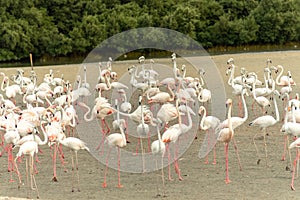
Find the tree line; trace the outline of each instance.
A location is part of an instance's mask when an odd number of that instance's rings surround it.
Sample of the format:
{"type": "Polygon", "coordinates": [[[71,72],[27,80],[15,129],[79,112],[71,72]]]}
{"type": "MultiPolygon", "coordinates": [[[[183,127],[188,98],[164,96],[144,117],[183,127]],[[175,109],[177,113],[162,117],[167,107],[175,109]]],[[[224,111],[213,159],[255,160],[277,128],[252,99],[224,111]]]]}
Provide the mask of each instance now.
{"type": "Polygon", "coordinates": [[[118,33],[135,28],[146,27],[161,27],[175,30],[187,35],[200,43],[207,49],[220,46],[238,46],[249,45],[282,44],[300,41],[300,1],[296,0],[178,0],[93,0],[6,0],[0,2],[0,61],[4,62],[25,59],[31,53],[37,58],[81,55],[85,55],[106,39],[118,33]]]}

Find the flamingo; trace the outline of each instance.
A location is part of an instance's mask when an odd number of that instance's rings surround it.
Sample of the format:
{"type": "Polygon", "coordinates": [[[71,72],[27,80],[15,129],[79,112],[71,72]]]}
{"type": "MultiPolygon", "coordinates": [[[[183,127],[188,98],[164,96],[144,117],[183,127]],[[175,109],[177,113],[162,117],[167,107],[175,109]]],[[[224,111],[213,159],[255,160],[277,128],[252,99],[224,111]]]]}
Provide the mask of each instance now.
{"type": "Polygon", "coordinates": [[[165,123],[165,127],[167,127],[169,122],[174,120],[178,117],[180,113],[178,111],[178,101],[176,101],[176,106],[170,103],[166,103],[162,105],[160,109],[158,110],[157,114],[157,118],[164,123],[165,123]]]}
{"type": "MultiPolygon", "coordinates": [[[[259,105],[261,107],[263,115],[265,113],[265,109],[268,105],[270,108],[270,102],[266,97],[262,96],[258,96],[258,97],[256,96],[255,87],[255,83],[253,83],[252,86],[252,92],[254,100],[253,104],[252,105],[252,109],[253,107],[255,102],[259,105]]],[[[254,76],[255,80],[257,77],[255,74],[254,76]]]]}
{"type": "Polygon", "coordinates": [[[16,84],[12,85],[9,85],[9,78],[6,76],[5,75],[1,85],[1,90],[6,93],[5,94],[8,99],[11,99],[14,103],[15,104],[16,104],[16,100],[15,99],[17,94],[23,94],[23,92],[21,90],[20,86],[16,84]],[[5,83],[6,85],[4,88],[5,83]]]}
{"type": "MultiPolygon", "coordinates": [[[[200,124],[200,129],[206,131],[206,135],[208,139],[207,143],[202,143],[208,146],[207,147],[205,151],[208,153],[211,145],[210,143],[212,143],[215,141],[211,141],[209,140],[213,138],[212,137],[216,128],[218,127],[220,123],[220,119],[214,116],[207,116],[206,109],[204,106],[200,106],[199,109],[198,114],[202,117],[199,126],[200,124]]],[[[216,164],[216,159],[215,146],[213,145],[211,146],[214,146],[214,159],[213,164],[216,164]]],[[[205,164],[208,164],[208,156],[206,156],[206,159],[205,164]]],[[[201,150],[200,151],[201,153],[201,150]]]]}
{"type": "MultiPolygon", "coordinates": [[[[288,112],[290,111],[286,111],[285,117],[284,119],[284,123],[281,128],[280,130],[284,135],[284,150],[281,161],[282,160],[283,162],[285,159],[286,148],[286,144],[287,142],[289,143],[289,135],[291,135],[297,138],[300,136],[300,124],[296,122],[295,116],[294,113],[295,108],[293,103],[292,101],[291,106],[288,107],[288,110],[291,110],[292,118],[293,118],[292,122],[288,121],[288,112]]],[[[291,161],[291,156],[289,148],[288,151],[290,159],[290,163],[291,161]]],[[[288,165],[287,168],[285,169],[288,169],[288,165]]],[[[289,146],[289,144],[287,145],[289,146]]]]}
{"type": "Polygon", "coordinates": [[[20,136],[17,130],[18,129],[12,128],[8,128],[10,129],[6,129],[4,136],[5,143],[8,145],[5,149],[7,150],[8,166],[8,170],[10,173],[10,182],[13,182],[12,176],[12,172],[14,167],[13,158],[12,147],[13,147],[12,145],[16,143],[20,138],[20,136]]]}
{"type": "Polygon", "coordinates": [[[299,155],[300,155],[298,151],[298,149],[300,146],[300,138],[297,138],[295,141],[290,144],[289,149],[296,148],[297,148],[297,152],[296,157],[293,164],[293,168],[292,179],[291,186],[290,186],[292,190],[295,190],[294,184],[295,174],[296,169],[296,165],[299,160],[299,155]]]}
{"type": "MultiPolygon", "coordinates": [[[[187,112],[188,120],[188,125],[182,124],[181,121],[181,117],[179,117],[179,123],[171,126],[163,133],[162,137],[162,141],[165,143],[167,143],[167,151],[168,149],[168,145],[171,143],[176,144],[176,141],[177,143],[179,137],[190,130],[192,127],[192,123],[191,112],[194,116],[196,114],[186,105],[184,110],[187,112]]],[[[178,175],[179,180],[183,180],[179,167],[177,153],[175,149],[174,162],[174,164],[175,170],[178,175]]],[[[169,169],[169,178],[171,181],[170,171],[169,169]]]]}
{"type": "Polygon", "coordinates": [[[128,69],[129,73],[131,76],[130,83],[132,86],[133,87],[137,89],[142,91],[142,92],[146,91],[149,87],[150,85],[148,83],[144,82],[138,82],[135,78],[135,71],[137,70],[135,65],[129,68],[128,69]]]}
{"type": "Polygon", "coordinates": [[[75,163],[74,165],[74,160],[73,153],[71,157],[72,163],[72,192],[74,192],[74,180],[73,182],[74,176],[74,171],[76,167],[77,177],[78,187],[77,189],[79,193],[80,191],[80,181],[79,177],[78,152],[80,150],[85,150],[89,152],[91,152],[90,151],[85,142],[84,142],[78,138],[74,137],[67,137],[62,133],[60,133],[60,135],[58,138],[58,142],[64,146],[70,149],[75,155],[75,163]]]}
{"type": "Polygon", "coordinates": [[[282,76],[284,70],[282,65],[278,65],[276,68],[276,72],[277,71],[279,67],[280,71],[278,75],[277,76],[275,81],[278,86],[287,86],[288,84],[289,81],[291,85],[294,86],[296,85],[295,81],[291,78],[291,74],[289,71],[287,76],[282,76]]]}
{"type": "MultiPolygon", "coordinates": [[[[157,135],[158,139],[152,142],[151,147],[151,151],[154,156],[156,155],[160,155],[161,157],[161,174],[163,189],[162,189],[164,192],[164,177],[163,162],[163,158],[165,153],[166,147],[164,142],[162,141],[161,136],[159,125],[161,122],[158,118],[158,123],[156,127],[157,129],[157,135]]],[[[156,163],[156,167],[157,165],[157,158],[155,159],[156,163]]],[[[158,196],[159,194],[159,189],[158,191],[158,196]]]]}
{"type": "MultiPolygon", "coordinates": [[[[16,159],[20,157],[24,154],[24,155],[28,155],[26,158],[26,171],[27,187],[29,188],[30,187],[31,190],[35,190],[37,194],[37,198],[39,198],[39,193],[35,178],[33,167],[33,159],[34,155],[38,153],[38,146],[37,142],[33,141],[27,141],[21,145],[17,154],[16,153],[15,164],[19,180],[19,184],[18,187],[20,188],[22,182],[21,179],[20,173],[18,167],[16,163],[16,159]],[[30,174],[30,185],[29,185],[29,181],[28,174],[30,174]],[[28,157],[29,155],[29,159],[28,161],[28,157]],[[28,170],[28,166],[29,164],[29,168],[28,170]]],[[[29,199],[29,189],[28,189],[28,197],[29,199]]]]}
{"type": "Polygon", "coordinates": [[[288,76],[288,82],[287,86],[283,86],[280,90],[280,93],[281,97],[285,95],[285,96],[289,97],[289,95],[292,91],[292,89],[291,84],[289,80],[290,80],[290,76],[288,74],[287,78],[288,76]]]}
{"type": "Polygon", "coordinates": [[[171,102],[174,101],[175,97],[174,93],[171,89],[169,84],[167,87],[169,91],[172,94],[170,95],[169,93],[165,92],[160,92],[155,95],[151,97],[150,98],[148,101],[149,104],[154,103],[158,103],[163,104],[167,102],[171,102]]]}
{"type": "Polygon", "coordinates": [[[218,136],[217,140],[224,143],[225,145],[225,149],[226,167],[226,174],[225,183],[228,184],[231,182],[229,178],[228,158],[228,149],[229,143],[234,136],[234,131],[231,119],[232,105],[232,101],[233,100],[229,99],[226,102],[227,107],[228,105],[228,113],[227,117],[228,121],[228,127],[220,129],[221,130],[217,133],[218,135],[218,136]]]}
{"type": "Polygon", "coordinates": [[[88,117],[88,115],[91,111],[90,107],[86,105],[86,104],[82,102],[78,102],[78,105],[82,107],[87,108],[87,112],[84,115],[84,120],[88,122],[93,120],[96,118],[97,118],[101,119],[102,127],[102,133],[105,134],[110,132],[110,130],[105,118],[106,117],[114,113],[115,111],[108,102],[104,101],[99,102],[93,107],[92,112],[90,117],[88,117]],[[104,126],[106,126],[106,130],[105,131],[104,126]]]}
{"type": "Polygon", "coordinates": [[[127,143],[124,131],[125,124],[124,123],[120,123],[119,125],[120,129],[120,133],[113,133],[107,136],[106,139],[107,142],[109,146],[109,148],[106,160],[106,166],[104,176],[104,181],[102,185],[102,187],[106,188],[107,186],[106,178],[108,167],[108,161],[110,153],[112,147],[117,147],[118,151],[118,183],[117,187],[119,188],[123,187],[123,186],[120,181],[120,148],[121,148],[125,147],[127,143]]]}
{"type": "MultiPolygon", "coordinates": [[[[268,167],[267,160],[267,153],[266,134],[266,129],[271,126],[275,125],[280,120],[279,115],[279,113],[277,105],[276,98],[273,98],[275,109],[276,118],[270,115],[267,115],[261,116],[255,119],[249,123],[249,126],[258,126],[263,132],[264,141],[265,149],[266,164],[268,167]]],[[[258,158],[257,164],[259,164],[261,159],[260,158],[257,147],[255,141],[255,139],[258,133],[257,132],[253,138],[253,142],[255,146],[257,154],[259,159],[258,158]]],[[[276,89],[273,93],[279,96],[280,95],[278,91],[276,89]]]]}

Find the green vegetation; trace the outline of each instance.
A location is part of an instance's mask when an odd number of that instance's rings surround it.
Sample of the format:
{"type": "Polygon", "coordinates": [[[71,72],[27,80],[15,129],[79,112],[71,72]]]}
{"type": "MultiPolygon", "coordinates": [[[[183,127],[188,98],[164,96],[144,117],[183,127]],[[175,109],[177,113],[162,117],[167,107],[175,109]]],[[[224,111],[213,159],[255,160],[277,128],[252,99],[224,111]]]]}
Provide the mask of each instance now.
{"type": "Polygon", "coordinates": [[[300,39],[300,0],[192,0],[188,1],[180,0],[138,0],[134,1],[128,0],[38,0],[6,0],[0,2],[0,61],[5,62],[21,60],[29,57],[30,52],[38,59],[56,58],[66,56],[74,57],[79,56],[84,56],[104,40],[115,34],[134,28],[147,27],[160,27],[172,29],[187,35],[199,42],[207,49],[222,47],[240,47],[252,45],[280,45],[298,43],[300,39]]]}

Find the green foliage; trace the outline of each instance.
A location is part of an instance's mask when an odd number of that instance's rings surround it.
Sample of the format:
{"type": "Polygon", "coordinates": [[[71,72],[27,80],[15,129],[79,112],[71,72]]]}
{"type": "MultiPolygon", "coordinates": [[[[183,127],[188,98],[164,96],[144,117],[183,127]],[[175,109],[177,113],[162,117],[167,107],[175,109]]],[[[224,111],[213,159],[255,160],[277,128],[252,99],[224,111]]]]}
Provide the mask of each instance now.
{"type": "MultiPolygon", "coordinates": [[[[173,1],[167,0],[163,1],[157,0],[93,0],[89,1],[81,0],[7,0],[0,2],[0,61],[9,61],[27,58],[29,53],[33,53],[35,58],[64,56],[69,55],[85,55],[106,39],[121,32],[143,27],[157,27],[173,29],[196,40],[206,48],[218,46],[237,46],[259,44],[282,44],[300,41],[300,0],[197,0],[185,1],[181,0],[173,1]]],[[[160,31],[154,29],[145,36],[148,41],[158,41],[167,46],[171,43],[175,45],[190,46],[184,38],[162,38],[160,31]]],[[[126,44],[126,38],[122,38],[122,42],[127,48],[141,43],[141,38],[131,39],[131,44],[126,44]]],[[[133,31],[132,37],[136,37],[133,31]]],[[[122,52],[122,48],[117,50],[122,52]]]]}

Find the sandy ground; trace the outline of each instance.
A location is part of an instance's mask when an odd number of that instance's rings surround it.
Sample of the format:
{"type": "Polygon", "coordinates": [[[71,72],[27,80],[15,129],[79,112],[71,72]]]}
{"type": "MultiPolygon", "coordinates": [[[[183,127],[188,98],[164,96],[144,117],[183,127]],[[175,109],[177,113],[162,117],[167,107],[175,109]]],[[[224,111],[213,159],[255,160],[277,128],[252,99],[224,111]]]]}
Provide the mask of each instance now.
{"type": "MultiPolygon", "coordinates": [[[[161,186],[160,171],[145,173],[135,173],[121,172],[121,181],[124,187],[117,189],[117,171],[113,169],[108,169],[107,189],[102,187],[105,166],[86,151],[78,151],[81,191],[71,192],[71,177],[72,173],[71,166],[71,153],[64,147],[66,172],[58,160],[57,168],[58,182],[52,182],[52,161],[49,146],[41,147],[42,151],[39,155],[40,163],[36,163],[39,174],[35,175],[40,194],[40,199],[300,199],[300,182],[296,178],[295,183],[296,192],[290,189],[292,171],[286,171],[287,161],[281,161],[283,150],[283,135],[279,132],[283,122],[281,120],[276,125],[268,129],[267,143],[269,167],[266,167],[264,157],[258,166],[257,158],[252,139],[255,133],[260,132],[259,128],[247,126],[249,122],[255,118],[250,106],[252,99],[247,96],[247,102],[249,109],[249,117],[244,125],[235,130],[235,137],[239,151],[242,167],[242,172],[239,168],[236,155],[232,143],[229,148],[229,169],[231,184],[225,184],[225,161],[223,144],[217,144],[217,165],[212,164],[213,155],[209,154],[210,164],[204,164],[204,159],[199,159],[198,154],[204,138],[205,131],[197,131],[197,125],[194,125],[192,131],[197,132],[197,137],[179,159],[179,164],[183,178],[182,182],[178,180],[172,163],[171,171],[174,181],[168,181],[167,167],[165,167],[165,188],[161,186]],[[165,195],[158,196],[157,193],[165,195]]],[[[226,62],[230,57],[234,58],[237,67],[236,75],[243,66],[249,71],[257,72],[259,79],[263,80],[263,70],[266,65],[266,61],[269,57],[275,66],[280,65],[285,66],[285,71],[290,70],[293,78],[298,84],[293,87],[292,97],[299,89],[300,73],[299,62],[300,52],[296,51],[253,53],[220,55],[211,57],[226,83],[228,77],[225,76],[226,62]]],[[[25,184],[18,190],[17,175],[13,173],[14,182],[9,182],[10,175],[7,171],[7,155],[5,152],[0,159],[1,168],[0,173],[0,199],[14,199],[27,197],[27,189],[25,184]]],[[[56,77],[64,73],[64,78],[73,82],[81,65],[67,65],[63,66],[36,67],[34,68],[39,76],[49,72],[49,68],[53,69],[56,77]]],[[[234,108],[233,115],[237,115],[236,97],[232,93],[231,88],[225,84],[227,97],[234,99],[234,108]]],[[[263,142],[261,133],[256,141],[262,155],[264,151],[263,142]]],[[[23,158],[23,162],[18,164],[22,175],[23,182],[25,183],[25,163],[23,158]]],[[[137,141],[131,137],[131,142],[125,147],[134,151],[137,141]]],[[[125,73],[129,63],[121,63],[124,67],[115,69],[120,74],[125,73]]],[[[281,119],[282,119],[282,101],[277,98],[281,119]]],[[[7,74],[15,73],[15,69],[0,69],[7,74]]],[[[30,198],[36,198],[36,191],[31,191],[30,198]]],[[[23,68],[26,74],[30,73],[30,68],[23,68]]],[[[275,115],[272,106],[268,114],[275,115]]],[[[292,160],[295,156],[296,151],[292,150],[292,160]]],[[[16,148],[14,154],[18,153],[16,148]]],[[[168,65],[172,65],[171,60],[168,65]]]]}

